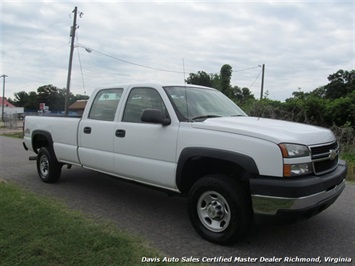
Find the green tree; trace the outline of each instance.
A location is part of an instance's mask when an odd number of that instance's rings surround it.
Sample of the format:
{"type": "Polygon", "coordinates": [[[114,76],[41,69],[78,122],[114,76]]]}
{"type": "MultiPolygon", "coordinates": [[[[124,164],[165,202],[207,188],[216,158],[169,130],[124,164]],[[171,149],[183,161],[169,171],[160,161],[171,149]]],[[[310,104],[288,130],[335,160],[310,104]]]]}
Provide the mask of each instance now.
{"type": "Polygon", "coordinates": [[[58,103],[58,88],[50,84],[49,85],[45,85],[38,88],[37,91],[38,96],[38,100],[40,103],[44,103],[47,107],[48,106],[51,111],[57,111],[57,106],[61,103],[58,103]]]}
{"type": "Polygon", "coordinates": [[[210,87],[220,90],[223,93],[230,98],[234,98],[234,93],[231,84],[232,67],[230,65],[226,64],[221,67],[220,72],[219,74],[207,74],[207,73],[203,71],[199,71],[196,73],[190,73],[188,79],[187,77],[186,81],[188,84],[192,84],[210,87]]]}
{"type": "Polygon", "coordinates": [[[23,91],[16,93],[14,93],[14,98],[13,103],[17,106],[22,107],[26,106],[25,105],[28,101],[29,96],[27,92],[23,91]]]}
{"type": "Polygon", "coordinates": [[[39,102],[37,93],[35,91],[31,91],[28,95],[28,102],[24,105],[25,109],[32,110],[39,110],[39,103],[41,102],[39,102]]]}
{"type": "MultiPolygon", "coordinates": [[[[60,89],[52,85],[43,85],[37,89],[37,94],[34,90],[29,93],[23,91],[17,92],[19,93],[14,93],[14,99],[11,103],[17,106],[22,107],[26,110],[35,111],[39,110],[40,103],[45,103],[45,105],[49,107],[51,111],[63,111],[65,103],[66,89],[60,89]]],[[[70,94],[69,105],[73,103],[78,100],[88,100],[90,96],[77,94],[77,95],[70,94]]]]}
{"type": "Polygon", "coordinates": [[[325,113],[328,100],[320,97],[317,95],[322,91],[320,90],[313,92],[303,92],[300,87],[298,90],[292,93],[293,97],[286,99],[284,104],[284,108],[290,119],[289,120],[297,122],[312,124],[323,126],[327,126],[327,119],[325,113]]]}
{"type": "MultiPolygon", "coordinates": [[[[38,101],[41,103],[45,103],[46,106],[49,106],[49,110],[57,112],[59,111],[63,111],[65,106],[65,103],[66,89],[60,89],[50,84],[49,85],[45,85],[38,88],[37,91],[38,97],[38,101]]],[[[75,102],[74,97],[72,93],[70,93],[69,100],[69,104],[75,102]]]]}
{"type": "Polygon", "coordinates": [[[220,82],[220,76],[216,73],[214,74],[210,74],[212,85],[211,87],[217,89],[219,89],[220,85],[219,86],[220,82]]]}
{"type": "Polygon", "coordinates": [[[39,109],[39,104],[38,97],[36,92],[32,91],[29,93],[28,93],[24,91],[21,91],[17,93],[14,93],[14,100],[11,102],[15,105],[19,107],[24,107],[25,110],[28,110],[35,111],[39,109]]]}
{"type": "Polygon", "coordinates": [[[240,88],[237,86],[233,86],[232,89],[233,98],[236,100],[237,104],[242,105],[251,100],[255,100],[255,98],[253,94],[249,89],[250,88],[243,87],[245,88],[240,88]]]}
{"type": "Polygon", "coordinates": [[[226,64],[221,67],[219,78],[219,87],[220,91],[230,98],[233,98],[233,93],[231,84],[232,68],[230,65],[226,64]]]}
{"type": "Polygon", "coordinates": [[[355,70],[350,71],[345,71],[341,69],[335,73],[328,76],[329,83],[325,86],[324,85],[325,93],[325,97],[329,99],[336,99],[341,97],[345,97],[348,93],[350,93],[355,90],[355,70]]]}
{"type": "Polygon", "coordinates": [[[186,80],[187,83],[190,84],[199,85],[203,86],[212,87],[212,80],[210,75],[203,71],[198,71],[197,74],[191,73],[190,73],[188,78],[186,80]]]}
{"type": "Polygon", "coordinates": [[[310,92],[311,95],[317,97],[321,98],[325,98],[325,93],[326,91],[325,86],[321,86],[310,92]]]}
{"type": "Polygon", "coordinates": [[[254,100],[250,102],[249,103],[249,107],[248,105],[246,109],[244,106],[244,110],[248,113],[246,114],[257,117],[263,117],[267,118],[280,119],[281,117],[285,120],[289,120],[287,116],[284,114],[284,110],[283,105],[280,101],[276,101],[265,98],[262,100],[254,100]]]}
{"type": "Polygon", "coordinates": [[[327,102],[329,103],[326,106],[326,113],[325,111],[327,121],[329,125],[336,124],[334,125],[341,126],[348,125],[354,127],[355,125],[355,91],[354,91],[344,96],[346,97],[341,97],[327,102]]]}

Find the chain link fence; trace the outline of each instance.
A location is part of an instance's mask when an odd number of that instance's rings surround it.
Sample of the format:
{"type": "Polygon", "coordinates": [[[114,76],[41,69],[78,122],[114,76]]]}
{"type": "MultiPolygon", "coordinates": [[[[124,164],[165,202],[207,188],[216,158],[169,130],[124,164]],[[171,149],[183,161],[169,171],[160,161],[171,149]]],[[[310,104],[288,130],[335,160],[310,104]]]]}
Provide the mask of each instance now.
{"type": "Polygon", "coordinates": [[[18,128],[19,120],[18,114],[16,113],[13,114],[6,114],[5,113],[3,123],[4,121],[4,127],[10,129],[14,129],[18,128]]]}

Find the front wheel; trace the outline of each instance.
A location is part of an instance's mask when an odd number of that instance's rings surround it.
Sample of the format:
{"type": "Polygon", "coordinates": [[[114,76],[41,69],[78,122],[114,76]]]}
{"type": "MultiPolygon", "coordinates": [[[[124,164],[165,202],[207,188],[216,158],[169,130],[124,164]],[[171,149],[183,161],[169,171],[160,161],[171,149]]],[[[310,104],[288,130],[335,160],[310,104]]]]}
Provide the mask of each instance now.
{"type": "Polygon", "coordinates": [[[42,147],[39,151],[38,153],[37,160],[37,168],[38,174],[41,180],[46,183],[52,183],[57,182],[59,178],[60,178],[62,165],[58,163],[55,157],[51,151],[46,147],[42,147]]]}
{"type": "Polygon", "coordinates": [[[193,226],[197,232],[205,239],[211,242],[224,245],[234,242],[242,237],[248,229],[251,222],[252,213],[250,200],[240,183],[228,176],[215,174],[203,177],[194,184],[189,193],[189,216],[193,226]]]}

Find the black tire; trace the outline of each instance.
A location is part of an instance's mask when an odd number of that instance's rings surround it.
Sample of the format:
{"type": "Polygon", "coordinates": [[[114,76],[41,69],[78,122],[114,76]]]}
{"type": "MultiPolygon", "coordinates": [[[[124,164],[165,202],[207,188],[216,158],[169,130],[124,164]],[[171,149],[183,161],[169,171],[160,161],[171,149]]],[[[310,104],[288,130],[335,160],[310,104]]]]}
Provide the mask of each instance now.
{"type": "Polygon", "coordinates": [[[214,174],[208,175],[198,180],[192,187],[189,193],[188,202],[189,215],[192,225],[199,235],[208,241],[222,245],[230,244],[240,239],[248,231],[252,218],[252,211],[250,198],[241,185],[237,181],[230,177],[225,175],[214,174]]]}
{"type": "Polygon", "coordinates": [[[46,147],[42,147],[39,151],[37,157],[37,168],[38,174],[41,180],[46,183],[54,183],[58,181],[60,177],[61,173],[62,164],[58,163],[53,153],[46,147]]]}

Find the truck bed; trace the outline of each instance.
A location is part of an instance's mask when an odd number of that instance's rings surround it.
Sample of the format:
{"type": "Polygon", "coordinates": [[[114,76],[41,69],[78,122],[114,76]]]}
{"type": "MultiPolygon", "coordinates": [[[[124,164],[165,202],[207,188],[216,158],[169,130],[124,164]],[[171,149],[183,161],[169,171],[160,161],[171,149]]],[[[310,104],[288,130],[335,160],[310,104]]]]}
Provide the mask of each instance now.
{"type": "MultiPolygon", "coordinates": [[[[78,137],[77,135],[79,123],[82,118],[76,117],[69,117],[47,116],[26,116],[26,127],[36,129],[36,131],[41,131],[50,133],[52,137],[53,143],[53,147],[58,161],[63,162],[74,164],[80,164],[77,151],[78,143],[78,137]]],[[[25,136],[24,141],[26,145],[29,149],[33,150],[33,149],[30,137],[25,136]]]]}

